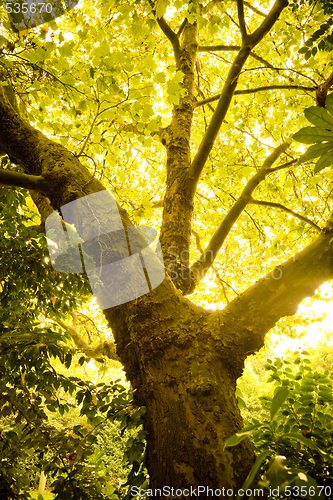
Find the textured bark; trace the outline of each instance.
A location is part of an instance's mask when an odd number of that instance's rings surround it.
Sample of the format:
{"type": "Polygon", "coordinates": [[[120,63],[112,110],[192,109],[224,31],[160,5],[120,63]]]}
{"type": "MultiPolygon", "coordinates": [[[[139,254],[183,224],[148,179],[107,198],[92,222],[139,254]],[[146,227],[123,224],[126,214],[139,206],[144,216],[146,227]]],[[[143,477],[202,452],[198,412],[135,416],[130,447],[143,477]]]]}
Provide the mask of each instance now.
{"type": "Polygon", "coordinates": [[[177,287],[182,288],[188,284],[188,280],[182,279],[189,266],[189,254],[193,205],[193,200],[189,195],[189,186],[188,171],[191,162],[190,153],[190,147],[191,131],[195,101],[193,94],[194,82],[194,69],[197,51],[197,27],[186,22],[183,32],[182,41],[176,61],[178,70],[184,72],[184,78],[181,86],[186,89],[187,95],[181,99],[179,104],[174,106],[171,124],[168,128],[168,136],[166,141],[167,157],[166,165],[167,173],[166,190],[161,231],[161,244],[166,266],[177,287]]]}
{"type": "MultiPolygon", "coordinates": [[[[221,328],[220,315],[195,306],[176,291],[167,279],[160,287],[138,301],[127,305],[125,322],[123,307],[107,310],[105,314],[113,328],[119,355],[136,391],[136,399],[147,407],[146,428],[149,434],[147,456],[147,466],[150,473],[151,489],[162,488],[167,485],[177,488],[188,488],[198,484],[218,488],[240,488],[252,465],[254,456],[246,440],[236,449],[223,450],[224,440],[239,429],[242,423],[235,395],[236,378],[241,373],[233,368],[225,358],[224,339],[220,334],[221,328]]],[[[238,357],[236,350],[232,355],[238,357]]]]}

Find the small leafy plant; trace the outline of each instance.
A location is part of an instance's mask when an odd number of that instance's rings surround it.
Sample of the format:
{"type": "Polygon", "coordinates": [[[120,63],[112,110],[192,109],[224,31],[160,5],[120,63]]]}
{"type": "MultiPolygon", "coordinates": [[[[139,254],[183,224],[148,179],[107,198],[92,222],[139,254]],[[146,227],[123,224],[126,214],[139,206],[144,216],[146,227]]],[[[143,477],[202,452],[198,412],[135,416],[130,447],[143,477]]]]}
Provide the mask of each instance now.
{"type": "Polygon", "coordinates": [[[244,489],[248,488],[253,482],[260,468],[263,474],[259,486],[265,487],[271,494],[275,490],[283,495],[278,498],[333,498],[333,444],[332,435],[333,425],[332,421],[333,409],[333,373],[328,371],[322,373],[312,370],[307,352],[301,354],[297,352],[289,359],[268,360],[265,367],[270,373],[268,381],[275,385],[273,397],[267,396],[260,397],[262,412],[262,420],[254,419],[240,432],[230,437],[225,443],[226,447],[235,446],[244,439],[249,438],[257,455],[257,459],[244,485],[244,489]]]}

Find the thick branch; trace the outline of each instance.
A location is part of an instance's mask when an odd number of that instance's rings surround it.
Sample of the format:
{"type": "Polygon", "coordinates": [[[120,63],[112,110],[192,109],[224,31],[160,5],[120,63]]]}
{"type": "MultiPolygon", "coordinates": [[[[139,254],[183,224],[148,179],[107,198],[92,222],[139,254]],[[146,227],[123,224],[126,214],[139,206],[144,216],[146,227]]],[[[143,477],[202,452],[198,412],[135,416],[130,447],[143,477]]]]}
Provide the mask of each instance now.
{"type": "Polygon", "coordinates": [[[280,209],[300,220],[308,224],[312,227],[318,232],[322,231],[321,230],[319,226],[309,219],[299,214],[279,203],[276,203],[267,201],[263,201],[252,199],[251,199],[249,203],[252,204],[258,205],[267,206],[280,209]]]}
{"type": "Polygon", "coordinates": [[[187,23],[187,18],[185,18],[181,24],[177,32],[177,37],[180,37],[187,23]]]}
{"type": "Polygon", "coordinates": [[[197,284],[203,279],[211,266],[231,229],[245,208],[252,198],[252,194],[260,183],[264,180],[269,173],[272,165],[289,147],[291,143],[284,143],[273,151],[268,157],[261,168],[247,183],[238,199],[231,208],[218,228],[213,235],[205,250],[198,260],[191,266],[190,272],[193,277],[193,285],[190,292],[192,292],[197,284]]]}
{"type": "Polygon", "coordinates": [[[96,359],[104,357],[114,360],[119,361],[119,358],[116,353],[116,347],[113,342],[105,341],[100,343],[94,347],[90,346],[81,336],[73,326],[67,325],[59,319],[55,321],[64,329],[69,333],[73,340],[77,348],[83,352],[87,357],[91,358],[96,359]]]}
{"type": "Polygon", "coordinates": [[[157,20],[157,21],[161,29],[166,36],[168,38],[172,45],[176,62],[178,63],[180,55],[180,47],[179,40],[177,35],[170,27],[163,17],[158,19],[157,20]]]}
{"type": "MultiPolygon", "coordinates": [[[[15,162],[23,167],[25,174],[19,174],[11,172],[1,173],[2,180],[8,184],[25,187],[37,191],[43,192],[49,199],[53,208],[56,209],[75,199],[93,192],[102,191],[104,187],[101,182],[93,178],[87,168],[82,165],[76,157],[63,146],[51,140],[24,120],[13,108],[8,101],[0,85],[0,149],[6,152],[15,162]]],[[[131,225],[130,220],[126,216],[126,225],[131,225]]],[[[124,210],[120,213],[125,217],[124,210]]]]}
{"type": "Polygon", "coordinates": [[[243,361],[247,356],[260,348],[264,343],[264,336],[276,323],[281,317],[294,315],[297,311],[299,303],[307,297],[312,296],[323,283],[332,279],[333,275],[333,230],[328,224],[315,241],[267,274],[230,303],[220,314],[220,321],[223,326],[220,331],[223,336],[223,329],[231,330],[227,340],[223,337],[224,345],[228,345],[229,350],[236,353],[243,361]]]}
{"type": "MultiPolygon", "coordinates": [[[[314,87],[305,87],[297,85],[275,85],[271,86],[267,86],[259,87],[251,89],[236,90],[233,95],[243,95],[255,93],[262,91],[277,90],[285,90],[295,89],[305,91],[314,91],[317,89],[314,87]]],[[[222,96],[219,94],[209,98],[199,101],[195,104],[195,107],[199,107],[218,100],[222,96]]]]}
{"type": "Polygon", "coordinates": [[[246,24],[245,23],[244,9],[243,0],[237,0],[237,9],[239,24],[241,33],[242,41],[244,42],[247,36],[246,24]]]}
{"type": "Polygon", "coordinates": [[[277,20],[281,12],[288,4],[288,0],[277,0],[270,12],[261,25],[253,34],[247,36],[246,41],[238,53],[230,69],[215,111],[208,126],[205,134],[191,165],[189,172],[189,177],[191,185],[191,194],[193,198],[200,175],[210,152],[213,146],[229,107],[236,88],[239,75],[251,51],[271,29],[277,20]]]}
{"type": "Polygon", "coordinates": [[[333,71],[327,79],[326,79],[324,83],[318,86],[316,94],[316,98],[318,106],[325,107],[326,99],[328,91],[333,85],[333,71]]]}
{"type": "Polygon", "coordinates": [[[249,42],[252,46],[252,48],[257,45],[272,28],[278,19],[283,9],[288,6],[288,0],[276,0],[272,8],[260,26],[249,36],[248,34],[249,42]]]}
{"type": "Polygon", "coordinates": [[[31,189],[44,193],[51,187],[47,181],[41,176],[30,175],[22,173],[12,171],[8,170],[0,169],[0,184],[10,186],[31,189]]]}

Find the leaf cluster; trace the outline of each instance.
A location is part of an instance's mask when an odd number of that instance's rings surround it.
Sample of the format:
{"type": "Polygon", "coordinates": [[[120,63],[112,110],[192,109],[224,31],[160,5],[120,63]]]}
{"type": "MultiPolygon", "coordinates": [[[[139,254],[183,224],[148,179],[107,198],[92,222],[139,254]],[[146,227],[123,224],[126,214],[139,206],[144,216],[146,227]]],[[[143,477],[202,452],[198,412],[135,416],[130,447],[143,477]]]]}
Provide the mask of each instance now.
{"type": "Polygon", "coordinates": [[[241,431],[228,439],[224,445],[229,446],[234,446],[244,439],[249,438],[257,454],[257,460],[247,481],[247,487],[251,484],[260,467],[263,475],[261,485],[269,489],[279,487],[282,494],[286,486],[292,486],[299,487],[312,485],[316,489],[307,492],[304,498],[321,498],[319,486],[333,487],[333,448],[332,437],[333,373],[326,370],[323,374],[313,370],[307,352],[295,353],[288,359],[282,359],[268,360],[265,367],[270,374],[268,381],[275,384],[274,396],[263,396],[259,398],[262,410],[261,421],[254,419],[241,431]],[[284,457],[286,460],[273,460],[277,457],[284,457]]]}
{"type": "Polygon", "coordinates": [[[313,106],[305,110],[304,113],[308,121],[314,125],[314,127],[309,126],[301,129],[293,136],[296,141],[306,144],[313,144],[299,159],[300,164],[319,157],[314,168],[314,175],[325,168],[332,166],[333,162],[333,93],[326,98],[326,108],[318,106],[313,106]]]}

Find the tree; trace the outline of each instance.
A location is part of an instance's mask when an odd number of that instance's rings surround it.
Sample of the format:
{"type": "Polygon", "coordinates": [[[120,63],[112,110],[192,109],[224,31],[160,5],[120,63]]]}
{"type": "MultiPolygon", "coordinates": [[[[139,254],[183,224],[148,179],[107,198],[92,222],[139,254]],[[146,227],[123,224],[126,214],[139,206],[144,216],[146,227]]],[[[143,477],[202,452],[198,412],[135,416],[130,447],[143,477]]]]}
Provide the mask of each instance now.
{"type": "MultiPolygon", "coordinates": [[[[0,147],[8,154],[11,163],[0,171],[0,183],[28,189],[41,217],[41,231],[49,214],[72,201],[112,187],[124,226],[140,223],[159,226],[166,274],[164,282],[147,294],[125,304],[103,310],[116,342],[118,356],[133,387],[137,404],[146,406],[147,460],[151,488],[206,486],[235,491],[241,487],[255,459],[247,439],[234,448],[223,449],[224,440],[241,428],[242,422],[235,394],[236,380],[242,373],[245,358],[262,347],[265,336],[282,317],[294,315],[300,302],[333,276],[332,221],[329,210],[331,172],[315,176],[309,162],[297,163],[302,150],[290,135],[306,124],[302,111],[320,96],[322,106],[332,82],[326,51],[331,47],[329,38],[306,63],[299,51],[317,23],[326,21],[322,7],[277,0],[272,7],[262,1],[262,10],[242,0],[236,2],[132,1],[127,0],[82,7],[44,29],[3,36],[2,60],[3,80],[10,80],[17,94],[26,106],[26,117],[17,114],[0,88],[0,147]],[[205,277],[213,268],[220,292],[209,292],[213,300],[225,305],[215,311],[198,305],[205,277]]],[[[73,223],[83,241],[88,237],[92,222],[73,218],[73,223]]],[[[104,265],[108,262],[103,241],[98,240],[104,265]]]]}

